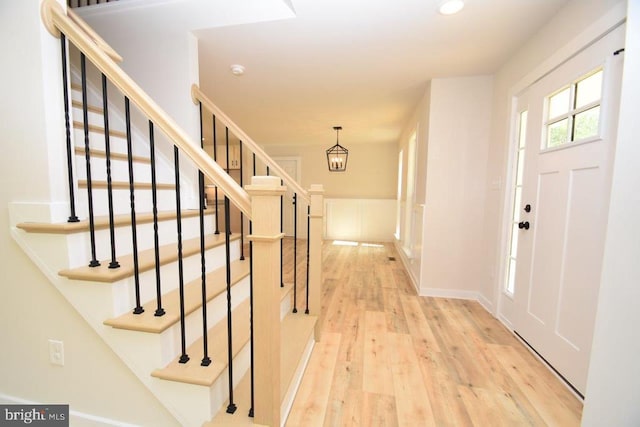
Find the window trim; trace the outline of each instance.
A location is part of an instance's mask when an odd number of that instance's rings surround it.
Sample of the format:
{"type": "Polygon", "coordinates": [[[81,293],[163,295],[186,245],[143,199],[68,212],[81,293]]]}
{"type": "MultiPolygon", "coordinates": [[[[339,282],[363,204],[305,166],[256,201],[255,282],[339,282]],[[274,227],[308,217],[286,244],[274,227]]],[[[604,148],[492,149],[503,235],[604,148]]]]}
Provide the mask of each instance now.
{"type": "Polygon", "coordinates": [[[545,120],[543,123],[544,130],[540,148],[540,153],[557,151],[566,148],[602,140],[602,124],[601,115],[599,115],[598,122],[598,129],[596,134],[588,137],[582,138],[577,140],[573,139],[575,132],[575,116],[596,107],[602,107],[603,101],[603,94],[605,83],[605,68],[603,64],[596,68],[566,84],[544,97],[544,114],[545,120]],[[577,84],[602,71],[600,93],[600,97],[596,100],[586,104],[578,108],[573,107],[576,101],[577,84]],[[550,100],[554,96],[566,90],[568,88],[570,89],[569,98],[569,110],[565,113],[552,117],[548,117],[550,100]],[[567,133],[567,141],[556,146],[549,147],[549,126],[567,119],[568,120],[567,133]]]}

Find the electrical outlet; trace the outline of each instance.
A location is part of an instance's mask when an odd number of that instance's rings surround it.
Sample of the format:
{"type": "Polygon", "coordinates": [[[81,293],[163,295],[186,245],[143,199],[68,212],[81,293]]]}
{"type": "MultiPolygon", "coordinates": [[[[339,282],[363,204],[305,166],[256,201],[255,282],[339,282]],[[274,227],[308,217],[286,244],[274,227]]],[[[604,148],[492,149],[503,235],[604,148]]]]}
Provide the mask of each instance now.
{"type": "Polygon", "coordinates": [[[50,363],[54,365],[64,366],[64,347],[62,341],[54,340],[49,339],[49,349],[50,363]]]}

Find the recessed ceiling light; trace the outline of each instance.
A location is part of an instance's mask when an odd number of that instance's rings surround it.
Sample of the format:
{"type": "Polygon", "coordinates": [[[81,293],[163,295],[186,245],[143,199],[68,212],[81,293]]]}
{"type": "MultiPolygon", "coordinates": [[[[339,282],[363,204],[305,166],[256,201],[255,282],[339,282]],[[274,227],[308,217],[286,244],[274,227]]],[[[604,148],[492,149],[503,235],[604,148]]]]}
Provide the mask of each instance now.
{"type": "Polygon", "coordinates": [[[441,3],[439,8],[439,12],[444,15],[451,15],[457,13],[463,9],[464,5],[464,0],[448,0],[441,3]]]}
{"type": "Polygon", "coordinates": [[[230,67],[232,74],[234,74],[236,76],[241,76],[244,74],[245,70],[244,66],[237,64],[235,64],[230,67]]]}

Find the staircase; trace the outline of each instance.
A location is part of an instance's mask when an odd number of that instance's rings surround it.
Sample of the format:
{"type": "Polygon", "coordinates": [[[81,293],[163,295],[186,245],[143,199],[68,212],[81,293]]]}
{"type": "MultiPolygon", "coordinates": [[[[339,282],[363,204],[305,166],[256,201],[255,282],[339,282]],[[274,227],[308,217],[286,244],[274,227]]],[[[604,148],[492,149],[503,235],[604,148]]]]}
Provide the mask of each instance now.
{"type": "MultiPolygon", "coordinates": [[[[316,326],[320,302],[307,303],[305,313],[297,311],[293,294],[319,295],[319,286],[283,286],[280,256],[282,241],[279,224],[283,176],[254,178],[246,193],[224,171],[191,143],[183,144],[182,137],[142,95],[138,112],[148,117],[148,130],[130,117],[129,98],[136,95],[124,85],[115,83],[125,94],[126,111],[112,107],[123,100],[111,94],[114,85],[106,83],[109,72],[102,69],[102,89],[85,74],[85,58],[106,56],[104,42],[75,22],[78,18],[64,13],[56,2],[44,1],[51,26],[65,34],[81,50],[80,66],[71,70],[68,129],[70,174],[70,221],[53,223],[40,220],[46,216],[27,204],[15,203],[10,208],[17,224],[11,231],[15,240],[69,302],[179,422],[185,426],[242,424],[283,425],[318,332],[316,326]],[[230,210],[232,203],[251,224],[251,237],[231,227],[230,210]],[[205,203],[203,184],[205,177],[227,195],[205,203]],[[153,129],[160,129],[173,145],[174,159],[168,158],[171,148],[156,149],[153,129]],[[199,171],[196,179],[179,166],[192,162],[199,171]],[[248,248],[243,244],[246,237],[252,240],[248,248]],[[108,86],[110,97],[104,98],[108,86]]],[[[309,240],[317,236],[311,250],[309,269],[315,283],[319,283],[319,259],[321,216],[321,189],[311,195],[309,240]]],[[[227,118],[229,128],[236,126],[227,118]]]]}

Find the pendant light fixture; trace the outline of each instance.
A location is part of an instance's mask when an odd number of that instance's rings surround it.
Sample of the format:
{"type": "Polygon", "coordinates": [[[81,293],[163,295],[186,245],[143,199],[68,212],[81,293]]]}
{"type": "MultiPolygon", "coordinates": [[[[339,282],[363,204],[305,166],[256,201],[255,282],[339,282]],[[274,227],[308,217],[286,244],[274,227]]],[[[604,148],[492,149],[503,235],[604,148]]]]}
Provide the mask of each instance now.
{"type": "Polygon", "coordinates": [[[346,170],[348,155],[348,150],[339,144],[339,131],[343,129],[341,126],[334,126],[333,128],[336,132],[336,144],[330,148],[326,150],[328,166],[330,172],[342,172],[346,170]]]}

